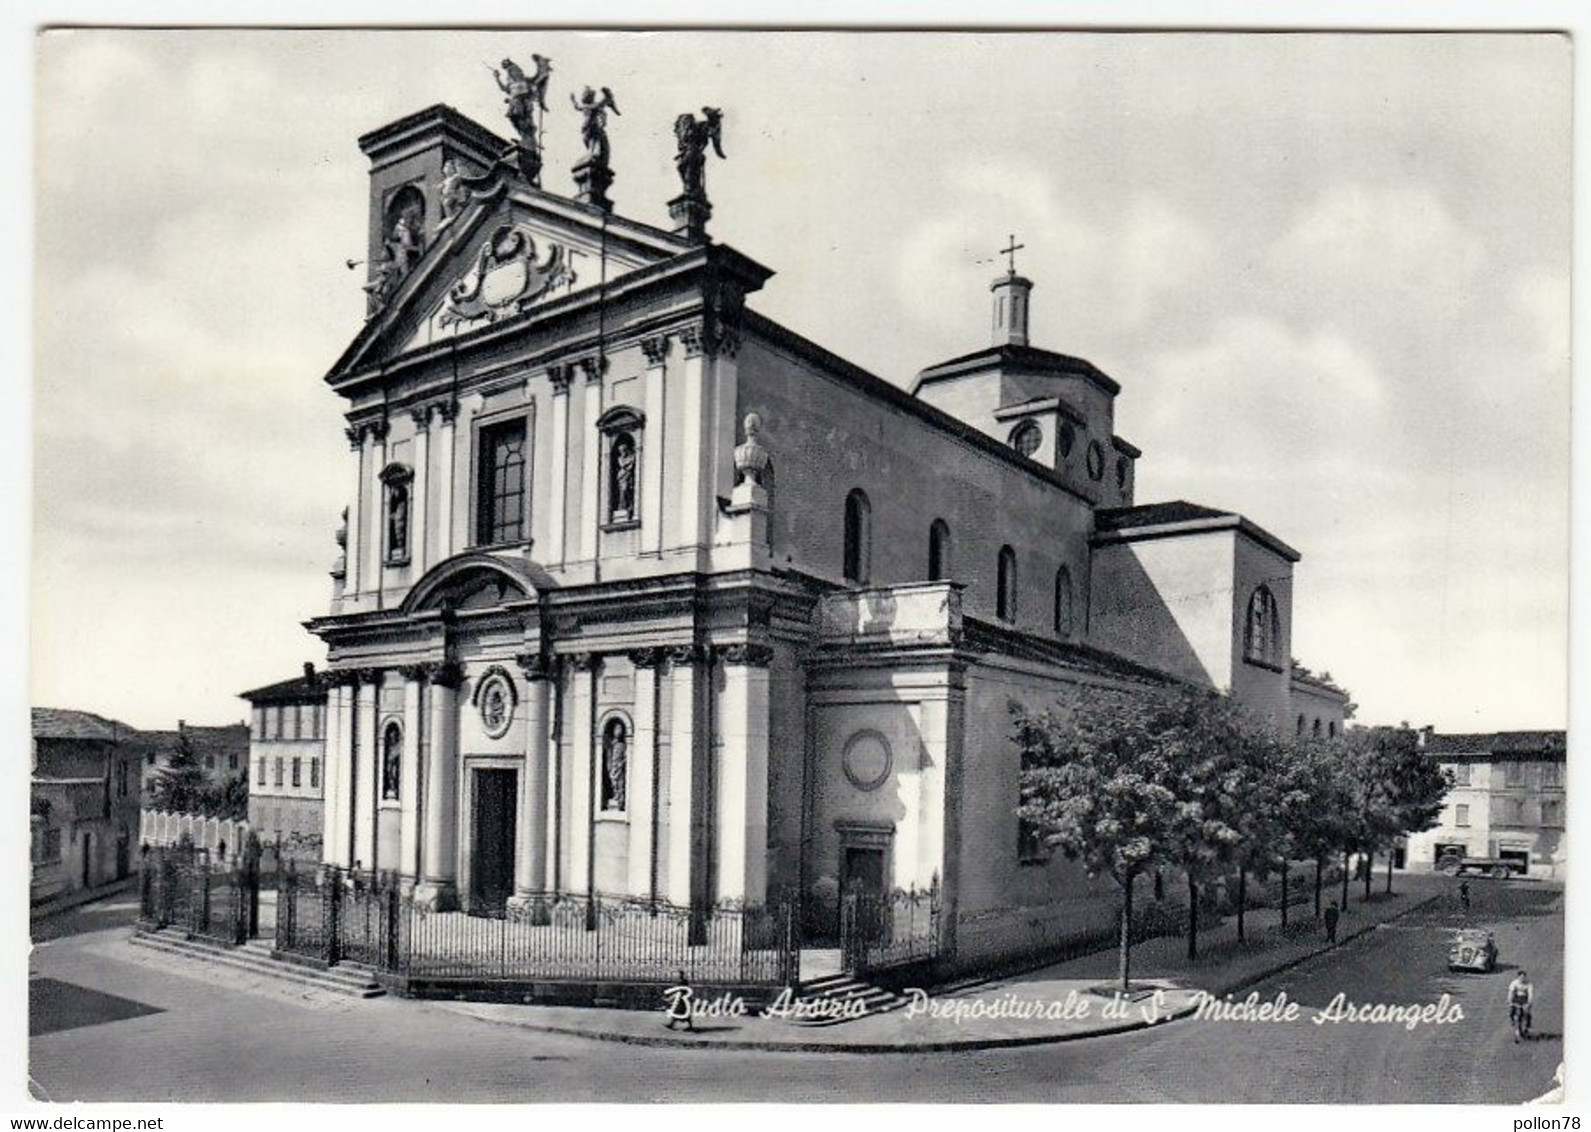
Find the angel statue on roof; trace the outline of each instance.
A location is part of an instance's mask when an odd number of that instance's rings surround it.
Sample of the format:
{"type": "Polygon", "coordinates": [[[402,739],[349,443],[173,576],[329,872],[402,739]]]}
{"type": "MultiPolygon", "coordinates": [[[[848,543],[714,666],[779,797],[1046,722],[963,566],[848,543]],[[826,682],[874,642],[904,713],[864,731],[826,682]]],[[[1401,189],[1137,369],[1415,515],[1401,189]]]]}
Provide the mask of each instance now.
{"type": "Polygon", "coordinates": [[[586,148],[588,162],[608,167],[610,156],[610,148],[606,130],[606,115],[609,110],[615,115],[621,115],[610,88],[602,87],[600,96],[589,86],[585,86],[580,96],[571,95],[571,102],[575,109],[582,114],[581,139],[586,148]]]}

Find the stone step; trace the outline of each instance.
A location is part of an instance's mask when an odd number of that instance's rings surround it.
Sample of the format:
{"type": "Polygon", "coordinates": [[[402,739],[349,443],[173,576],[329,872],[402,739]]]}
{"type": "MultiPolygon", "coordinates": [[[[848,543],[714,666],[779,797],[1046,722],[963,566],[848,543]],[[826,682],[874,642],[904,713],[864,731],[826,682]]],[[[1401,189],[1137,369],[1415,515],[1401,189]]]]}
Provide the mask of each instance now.
{"type": "Polygon", "coordinates": [[[827,976],[801,984],[799,990],[800,998],[845,1011],[841,1015],[791,1019],[794,1024],[811,1027],[839,1025],[863,1017],[890,1012],[905,1006],[906,1000],[897,994],[843,973],[838,975],[827,976]]]}
{"type": "Polygon", "coordinates": [[[169,955],[203,962],[350,997],[371,998],[383,996],[387,991],[375,981],[372,971],[356,965],[342,964],[323,970],[290,963],[271,957],[269,945],[256,941],[234,948],[203,939],[188,939],[177,932],[137,932],[129,941],[135,945],[169,955]]]}

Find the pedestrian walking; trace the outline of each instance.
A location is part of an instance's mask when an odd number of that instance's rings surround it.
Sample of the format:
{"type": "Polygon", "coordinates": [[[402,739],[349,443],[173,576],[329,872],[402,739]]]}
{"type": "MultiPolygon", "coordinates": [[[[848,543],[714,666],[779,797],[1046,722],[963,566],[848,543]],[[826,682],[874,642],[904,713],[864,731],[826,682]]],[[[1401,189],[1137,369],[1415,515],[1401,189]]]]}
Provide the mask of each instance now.
{"type": "Polygon", "coordinates": [[[1468,880],[1461,882],[1459,888],[1459,895],[1463,911],[1467,913],[1470,909],[1471,905],[1470,887],[1468,880]]]}
{"type": "Polygon", "coordinates": [[[1337,941],[1338,926],[1340,917],[1340,911],[1336,901],[1332,901],[1324,913],[1324,921],[1328,943],[1334,945],[1337,941]]]}

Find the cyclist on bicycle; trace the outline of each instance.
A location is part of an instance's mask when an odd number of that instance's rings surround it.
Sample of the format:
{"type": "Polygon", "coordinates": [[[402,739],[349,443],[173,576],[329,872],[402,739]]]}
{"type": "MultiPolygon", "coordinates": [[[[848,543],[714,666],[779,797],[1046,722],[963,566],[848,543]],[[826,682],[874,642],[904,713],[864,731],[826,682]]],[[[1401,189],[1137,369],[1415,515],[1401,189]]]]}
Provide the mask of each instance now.
{"type": "Polygon", "coordinates": [[[1514,1041],[1518,1042],[1523,1036],[1528,1036],[1531,1022],[1531,1008],[1533,1001],[1533,987],[1528,979],[1527,972],[1521,968],[1510,983],[1507,992],[1510,1009],[1510,1020],[1514,1033],[1514,1041]]]}

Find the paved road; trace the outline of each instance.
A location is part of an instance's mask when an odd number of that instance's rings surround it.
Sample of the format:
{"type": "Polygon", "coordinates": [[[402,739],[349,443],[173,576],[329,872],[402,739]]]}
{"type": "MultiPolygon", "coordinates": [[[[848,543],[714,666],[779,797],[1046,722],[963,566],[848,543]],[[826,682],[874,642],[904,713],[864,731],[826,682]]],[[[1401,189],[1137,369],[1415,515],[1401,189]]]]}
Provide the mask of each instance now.
{"type": "Polygon", "coordinates": [[[366,1003],[285,991],[273,983],[239,987],[211,969],[145,957],[123,942],[134,908],[127,902],[69,912],[50,927],[33,957],[32,1075],[36,1094],[55,1100],[310,1100],[343,1101],[727,1100],[1076,1101],[1519,1102],[1544,1092],[1561,1057],[1562,893],[1536,885],[1476,881],[1472,922],[1497,930],[1504,969],[1490,976],[1449,975],[1444,965],[1447,934],[1461,919],[1455,906],[1424,910],[1254,988],[1267,1000],[1282,992],[1305,1007],[1300,1021],[1279,1024],[1181,1021],[1141,1033],[1015,1050],[913,1055],[817,1055],[642,1048],[532,1033],[466,1018],[436,1005],[389,999],[366,1003]],[[1445,992],[1464,1011],[1463,1021],[1442,1025],[1314,1024],[1308,1019],[1340,992],[1356,1003],[1436,1003],[1445,992]],[[1509,1038],[1503,988],[1517,965],[1527,965],[1537,986],[1539,1041],[1515,1045],[1509,1038]]]}

